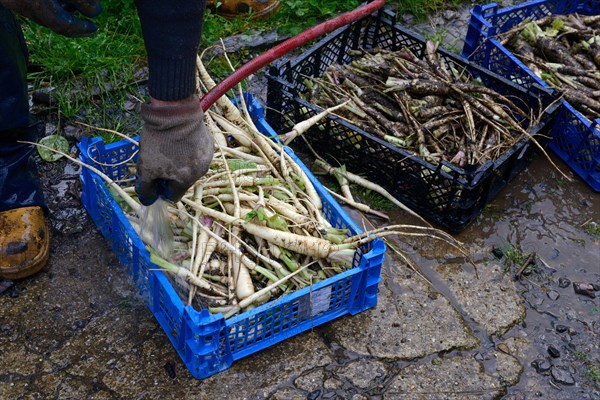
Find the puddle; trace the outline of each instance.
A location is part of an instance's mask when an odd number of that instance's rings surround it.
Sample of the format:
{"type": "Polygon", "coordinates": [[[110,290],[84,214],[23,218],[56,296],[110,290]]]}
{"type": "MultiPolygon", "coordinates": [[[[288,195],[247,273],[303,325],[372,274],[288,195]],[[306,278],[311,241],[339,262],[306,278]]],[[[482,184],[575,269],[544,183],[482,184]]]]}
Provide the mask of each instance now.
{"type": "Polygon", "coordinates": [[[70,184],[66,181],[61,181],[56,184],[51,186],[52,188],[56,190],[56,196],[61,197],[65,197],[66,194],[69,189],[70,184]]]}
{"type": "Polygon", "coordinates": [[[81,166],[71,163],[66,163],[63,172],[65,176],[70,177],[78,177],[80,173],[81,169],[81,166]]]}
{"type": "MultiPolygon", "coordinates": [[[[595,292],[597,299],[575,293],[572,282],[582,282],[600,285],[600,237],[589,234],[585,229],[586,223],[600,220],[600,202],[597,194],[576,178],[572,184],[559,177],[558,173],[550,169],[546,160],[539,156],[533,163],[491,202],[482,215],[461,233],[454,235],[457,239],[487,255],[489,259],[500,264],[513,280],[522,303],[526,308],[526,317],[499,337],[489,336],[483,328],[465,313],[460,313],[482,345],[474,353],[484,353],[506,341],[524,369],[519,382],[507,390],[506,399],[517,399],[523,396],[564,399],[600,398],[597,374],[600,368],[600,354],[598,345],[600,292],[595,292]],[[490,252],[496,247],[506,252],[511,248],[525,256],[535,252],[537,265],[526,268],[519,279],[514,278],[521,265],[512,265],[506,257],[496,261],[490,252]],[[538,372],[533,364],[546,360],[551,370],[538,372]],[[568,373],[558,377],[557,371],[568,373]],[[558,350],[552,357],[553,348],[558,350]]],[[[418,251],[409,251],[411,257],[419,265],[421,273],[431,282],[433,290],[443,294],[459,312],[462,308],[444,277],[436,271],[436,266],[444,260],[443,247],[435,254],[435,247],[428,247],[426,258],[418,251]]],[[[484,358],[481,361],[488,372],[495,370],[493,362],[484,358]]],[[[391,218],[399,224],[403,217],[399,214],[391,218]]],[[[562,164],[563,171],[569,170],[562,164]]]]}

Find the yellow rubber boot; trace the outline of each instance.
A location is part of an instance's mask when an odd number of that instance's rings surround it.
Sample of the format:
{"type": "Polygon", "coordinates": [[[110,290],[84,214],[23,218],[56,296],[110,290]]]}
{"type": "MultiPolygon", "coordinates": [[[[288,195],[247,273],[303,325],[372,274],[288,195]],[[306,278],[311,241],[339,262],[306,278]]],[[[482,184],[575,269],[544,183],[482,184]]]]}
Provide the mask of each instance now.
{"type": "Polygon", "coordinates": [[[278,11],[280,5],[279,0],[209,0],[208,1],[207,5],[215,10],[217,14],[228,19],[232,19],[239,15],[249,14],[256,19],[263,19],[274,14],[278,11]]]}
{"type": "Polygon", "coordinates": [[[7,279],[21,279],[35,274],[46,266],[49,258],[49,231],[43,211],[40,206],[19,208],[0,212],[0,277],[7,279]]]}

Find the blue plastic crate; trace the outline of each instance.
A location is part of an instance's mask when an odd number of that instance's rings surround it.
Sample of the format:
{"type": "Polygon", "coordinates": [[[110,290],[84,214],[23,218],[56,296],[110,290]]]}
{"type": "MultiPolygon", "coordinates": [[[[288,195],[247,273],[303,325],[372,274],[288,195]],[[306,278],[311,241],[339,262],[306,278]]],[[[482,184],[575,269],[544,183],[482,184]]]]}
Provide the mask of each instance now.
{"type": "MultiPolygon", "coordinates": [[[[528,87],[535,83],[548,88],[550,86],[539,78],[495,38],[526,20],[536,20],[549,15],[578,13],[584,15],[600,15],[600,1],[535,0],[500,9],[496,3],[485,5],[478,5],[471,10],[471,15],[462,54],[473,62],[478,64],[514,81],[515,83],[528,87]]],[[[563,100],[561,107],[558,111],[548,146],[586,182],[596,191],[600,190],[600,119],[590,121],[571,106],[568,102],[563,100]]]]}
{"type": "MultiPolygon", "coordinates": [[[[197,378],[205,378],[230,367],[232,362],[273,345],[302,332],[347,314],[354,315],[376,305],[382,265],[386,246],[380,238],[356,251],[352,268],[333,277],[287,295],[229,319],[224,319],[222,314],[211,314],[205,309],[198,311],[191,306],[186,306],[175,291],[167,276],[150,262],[145,246],[132,227],[100,177],[82,167],[81,178],[83,185],[82,202],[96,225],[111,245],[120,262],[127,270],[145,301],[192,375],[197,378]]],[[[82,161],[101,170],[115,180],[132,178],[129,166],[135,159],[137,147],[126,140],[105,145],[101,138],[85,139],[79,145],[82,161]]],[[[289,148],[285,151],[303,168],[322,199],[324,215],[333,226],[340,228],[349,228],[353,234],[359,233],[360,229],[289,148]]],[[[258,103],[250,98],[250,111],[259,130],[266,135],[272,136],[277,135],[263,118],[263,109],[258,103]]]]}

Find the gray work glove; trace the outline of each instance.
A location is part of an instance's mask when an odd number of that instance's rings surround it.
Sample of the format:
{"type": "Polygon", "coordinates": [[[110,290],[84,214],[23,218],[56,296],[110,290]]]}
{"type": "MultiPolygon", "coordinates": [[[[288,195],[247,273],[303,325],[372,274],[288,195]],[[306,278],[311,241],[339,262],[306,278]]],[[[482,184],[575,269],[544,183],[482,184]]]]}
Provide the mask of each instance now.
{"type": "Polygon", "coordinates": [[[0,0],[0,3],[6,8],[37,23],[47,27],[56,32],[65,36],[74,37],[88,36],[94,33],[97,29],[95,24],[89,20],[78,18],[74,15],[77,11],[86,17],[93,18],[100,14],[102,8],[98,0],[67,0],[63,1],[51,0],[0,0]]]}
{"type": "Polygon", "coordinates": [[[204,123],[204,115],[200,105],[198,97],[195,95],[172,104],[164,105],[143,104],[141,114],[144,124],[139,142],[140,148],[137,169],[136,191],[141,203],[147,206],[152,204],[159,196],[175,202],[180,200],[187,190],[201,177],[207,172],[214,153],[214,142],[212,137],[208,132],[204,123]]]}

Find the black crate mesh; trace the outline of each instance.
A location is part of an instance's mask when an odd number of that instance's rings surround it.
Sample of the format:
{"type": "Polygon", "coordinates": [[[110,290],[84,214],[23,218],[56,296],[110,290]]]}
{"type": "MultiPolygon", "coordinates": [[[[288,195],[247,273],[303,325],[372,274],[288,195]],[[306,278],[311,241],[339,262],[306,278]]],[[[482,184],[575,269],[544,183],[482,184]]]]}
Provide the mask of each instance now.
{"type": "MultiPolygon", "coordinates": [[[[294,142],[293,147],[303,147],[302,152],[313,150],[334,166],[345,165],[348,170],[361,175],[382,186],[398,199],[419,213],[454,231],[461,230],[480,213],[485,205],[518,171],[507,171],[506,166],[523,168],[527,163],[511,162],[513,157],[529,161],[533,151],[532,145],[523,153],[524,143],[518,144],[505,155],[502,162],[488,163],[478,168],[462,169],[448,163],[435,166],[404,150],[396,147],[335,116],[330,116],[294,142]]],[[[293,61],[283,61],[271,68],[268,75],[268,103],[267,120],[279,133],[289,132],[294,124],[317,114],[323,110],[303,100],[303,94],[307,89],[304,79],[321,76],[330,65],[338,63],[349,63],[352,59],[347,55],[351,49],[368,48],[379,48],[393,50],[408,48],[419,58],[425,57],[426,39],[397,25],[389,13],[381,12],[366,19],[339,29],[317,43],[308,51],[293,61]]],[[[528,91],[443,49],[438,49],[437,55],[440,60],[440,67],[457,75],[471,73],[479,78],[484,85],[497,91],[526,111],[539,106],[540,102],[549,103],[550,97],[543,89],[531,86],[528,91]]]]}

